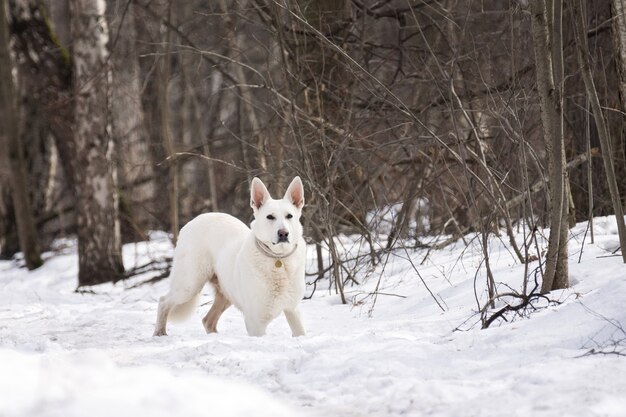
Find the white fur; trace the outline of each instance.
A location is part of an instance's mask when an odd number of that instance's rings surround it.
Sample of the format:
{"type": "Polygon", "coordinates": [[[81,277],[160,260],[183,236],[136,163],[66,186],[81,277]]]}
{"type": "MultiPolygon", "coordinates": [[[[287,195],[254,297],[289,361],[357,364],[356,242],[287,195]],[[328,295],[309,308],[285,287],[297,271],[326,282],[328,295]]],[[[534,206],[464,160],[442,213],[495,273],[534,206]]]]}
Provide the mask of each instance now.
{"type": "Polygon", "coordinates": [[[304,274],[306,245],[302,237],[302,227],[299,220],[304,202],[302,181],[296,176],[282,199],[273,200],[260,179],[254,178],[251,185],[251,203],[255,219],[249,228],[235,217],[221,213],[209,213],[200,215],[188,223],[181,229],[170,276],[170,290],[159,302],[155,336],[165,335],[168,314],[187,310],[194,305],[196,297],[206,283],[210,282],[215,288],[216,298],[213,306],[203,321],[207,332],[216,331],[217,320],[224,310],[232,304],[242,311],[248,334],[254,336],[264,336],[267,325],[283,311],[294,336],[304,335],[304,331],[298,311],[298,305],[304,294],[305,285],[304,274]],[[257,247],[256,239],[260,240],[276,257],[270,257],[257,247]],[[288,242],[280,242],[280,235],[288,234],[288,242]]]}

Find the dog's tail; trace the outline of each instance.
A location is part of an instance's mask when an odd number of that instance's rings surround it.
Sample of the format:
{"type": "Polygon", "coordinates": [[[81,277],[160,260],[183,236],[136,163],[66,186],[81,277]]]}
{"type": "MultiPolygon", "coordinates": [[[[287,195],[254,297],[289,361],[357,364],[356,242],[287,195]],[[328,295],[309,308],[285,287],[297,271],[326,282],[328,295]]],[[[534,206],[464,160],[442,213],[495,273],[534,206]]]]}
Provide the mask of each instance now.
{"type": "Polygon", "coordinates": [[[199,302],[200,294],[197,294],[188,301],[182,304],[175,305],[170,312],[169,317],[172,321],[181,321],[189,317],[196,308],[199,302]]]}

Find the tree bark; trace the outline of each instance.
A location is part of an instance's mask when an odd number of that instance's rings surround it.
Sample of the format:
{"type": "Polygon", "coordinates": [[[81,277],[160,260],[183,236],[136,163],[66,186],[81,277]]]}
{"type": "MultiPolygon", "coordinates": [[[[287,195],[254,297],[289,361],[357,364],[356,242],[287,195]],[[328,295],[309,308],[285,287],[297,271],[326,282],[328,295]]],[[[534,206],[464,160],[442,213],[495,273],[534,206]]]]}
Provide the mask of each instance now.
{"type": "MultiPolygon", "coordinates": [[[[209,126],[207,136],[202,138],[203,148],[204,154],[211,159],[213,153],[211,149],[214,138],[214,126],[215,120],[218,114],[218,108],[221,100],[223,79],[222,74],[218,71],[214,71],[211,77],[211,96],[206,117],[209,126]]],[[[206,164],[206,176],[210,200],[210,206],[212,211],[216,212],[220,211],[219,198],[215,165],[214,161],[208,160],[206,164]]]]}
{"type": "Polygon", "coordinates": [[[552,44],[551,56],[553,64],[553,73],[555,88],[557,92],[556,98],[559,112],[556,121],[555,130],[560,139],[561,154],[555,154],[555,158],[561,158],[560,165],[562,180],[563,197],[559,238],[559,249],[554,281],[551,289],[559,289],[568,287],[568,244],[569,226],[575,226],[574,210],[575,210],[569,184],[569,175],[567,169],[565,150],[564,121],[564,70],[562,21],[563,17],[563,2],[559,0],[547,0],[546,5],[553,13],[548,13],[552,44]]]}
{"type": "Polygon", "coordinates": [[[613,27],[613,36],[616,52],[616,59],[618,63],[616,67],[618,77],[620,97],[622,109],[626,109],[626,13],[626,0],[612,0],[613,27]]]}
{"type": "Polygon", "coordinates": [[[121,225],[122,241],[134,241],[145,238],[140,229],[148,225],[148,219],[133,209],[135,202],[149,200],[154,192],[152,183],[135,185],[138,179],[147,177],[152,175],[151,165],[144,126],[144,116],[141,98],[141,87],[138,57],[135,44],[137,36],[135,26],[134,6],[129,2],[121,2],[114,0],[107,0],[107,23],[111,29],[110,60],[112,67],[111,100],[111,122],[113,139],[118,152],[119,182],[124,191],[121,198],[124,203],[119,206],[124,207],[121,225]]]}
{"type": "MultiPolygon", "coordinates": [[[[167,156],[171,158],[168,162],[169,170],[168,168],[169,180],[168,189],[169,207],[170,229],[172,236],[172,243],[175,245],[177,241],[179,232],[179,174],[178,161],[175,156],[176,148],[170,127],[168,86],[170,81],[171,71],[170,59],[171,47],[171,31],[165,28],[163,57],[160,62],[158,74],[158,90],[159,108],[161,112],[160,122],[161,132],[161,136],[164,140],[163,145],[167,156]]],[[[172,22],[173,13],[172,6],[172,0],[168,0],[167,5],[167,11],[168,21],[172,22]]]]}
{"type": "Polygon", "coordinates": [[[241,55],[245,48],[242,44],[241,33],[237,32],[233,16],[238,10],[232,10],[230,14],[225,0],[219,0],[219,4],[224,17],[224,26],[226,30],[226,37],[228,44],[228,56],[233,56],[233,65],[234,77],[237,83],[237,88],[241,95],[241,104],[243,111],[241,115],[247,117],[249,124],[251,141],[256,149],[256,166],[254,167],[264,173],[268,170],[266,154],[267,145],[265,136],[261,131],[261,127],[256,108],[253,104],[254,100],[247,77],[244,71],[244,63],[237,60],[237,55],[241,55]]]}
{"type": "Polygon", "coordinates": [[[615,67],[618,80],[618,88],[620,103],[620,109],[622,113],[618,129],[620,134],[616,135],[614,142],[615,146],[614,151],[616,166],[616,174],[619,188],[622,192],[626,192],[626,117],[622,116],[626,113],[626,0],[612,0],[612,31],[615,53],[615,67]]]}
{"type": "Polygon", "coordinates": [[[12,70],[13,66],[9,50],[8,33],[5,0],[0,0],[0,138],[0,143],[8,149],[8,154],[10,173],[11,191],[15,215],[19,244],[22,251],[27,268],[31,270],[43,265],[31,203],[29,196],[28,173],[26,169],[23,146],[20,141],[19,134],[18,112],[16,106],[16,91],[13,81],[12,70]]]}
{"type": "Polygon", "coordinates": [[[552,52],[553,33],[551,24],[548,20],[545,0],[532,0],[530,4],[532,17],[532,30],[535,56],[537,85],[541,108],[541,116],[544,134],[544,138],[549,160],[550,196],[550,208],[551,228],[546,259],[546,267],[544,273],[541,291],[545,293],[558,288],[565,288],[569,285],[567,265],[567,236],[561,237],[562,233],[568,231],[563,226],[566,202],[564,201],[565,163],[562,124],[562,90],[555,85],[552,52]]]}
{"type": "Polygon", "coordinates": [[[145,87],[142,92],[142,101],[149,153],[152,160],[155,178],[152,204],[153,216],[159,222],[158,227],[164,229],[169,229],[172,235],[172,241],[176,242],[179,230],[178,215],[178,160],[173,155],[176,150],[170,128],[169,105],[169,98],[171,47],[170,41],[173,30],[171,0],[151,2],[148,8],[140,3],[136,3],[143,11],[147,12],[149,19],[137,19],[136,24],[137,35],[143,44],[149,43],[155,45],[156,55],[151,49],[140,51],[140,53],[150,51],[149,56],[154,56],[153,60],[144,59],[140,60],[140,73],[146,74],[145,87]],[[152,27],[151,23],[157,23],[159,27],[152,27]]]}
{"type": "Polygon", "coordinates": [[[75,180],[78,203],[79,286],[119,280],[124,270],[121,252],[120,227],[118,213],[117,170],[114,161],[114,144],[110,130],[108,103],[110,72],[108,68],[108,53],[106,45],[108,41],[108,30],[104,16],[105,4],[100,0],[70,0],[71,28],[73,43],[73,58],[76,126],[74,140],[77,167],[75,180]]]}
{"type": "Polygon", "coordinates": [[[28,78],[27,84],[33,88],[32,94],[37,96],[41,106],[41,110],[45,117],[55,141],[55,145],[59,153],[69,188],[74,189],[74,174],[76,162],[72,144],[74,140],[74,109],[71,95],[72,75],[72,69],[69,51],[59,43],[58,36],[53,31],[42,5],[36,0],[10,1],[10,31],[13,36],[15,53],[19,56],[20,75],[28,78]]]}
{"type": "Polygon", "coordinates": [[[624,219],[624,214],[617,182],[609,134],[606,122],[598,96],[594,81],[588,56],[589,52],[586,33],[585,8],[586,3],[582,0],[578,0],[573,3],[572,9],[574,24],[574,29],[580,67],[586,91],[590,101],[597,129],[602,151],[602,157],[617,224],[618,232],[622,254],[623,262],[626,263],[626,225],[624,219]]]}

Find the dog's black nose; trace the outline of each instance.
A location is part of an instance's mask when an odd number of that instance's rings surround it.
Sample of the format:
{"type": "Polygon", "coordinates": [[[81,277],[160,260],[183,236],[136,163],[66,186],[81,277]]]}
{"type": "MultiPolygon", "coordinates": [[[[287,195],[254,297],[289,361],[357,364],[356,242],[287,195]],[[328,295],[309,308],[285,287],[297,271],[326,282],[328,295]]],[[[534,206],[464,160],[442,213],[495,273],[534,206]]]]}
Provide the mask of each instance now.
{"type": "Polygon", "coordinates": [[[279,231],[278,229],[278,242],[288,242],[288,237],[289,233],[288,231],[284,229],[280,229],[279,231]]]}

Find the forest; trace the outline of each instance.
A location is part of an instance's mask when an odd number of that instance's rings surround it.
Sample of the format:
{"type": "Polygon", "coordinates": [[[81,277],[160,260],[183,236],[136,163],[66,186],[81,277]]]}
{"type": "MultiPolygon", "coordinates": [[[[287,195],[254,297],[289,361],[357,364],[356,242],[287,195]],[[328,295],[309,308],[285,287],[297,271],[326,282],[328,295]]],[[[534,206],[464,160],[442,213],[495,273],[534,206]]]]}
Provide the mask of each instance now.
{"type": "MultiPolygon", "coordinates": [[[[202,211],[225,211],[248,222],[247,187],[254,175],[267,180],[278,191],[295,175],[302,176],[309,194],[304,222],[309,242],[317,246],[317,276],[329,276],[338,292],[356,279],[334,237],[340,234],[359,235],[370,246],[365,262],[379,263],[385,252],[397,247],[419,247],[427,236],[445,236],[435,245],[440,248],[472,232],[506,238],[520,263],[531,261],[527,242],[519,246],[513,234],[523,226],[529,241],[539,228],[551,227],[550,241],[542,263],[542,292],[567,287],[567,229],[594,216],[616,214],[621,246],[626,243],[623,208],[626,191],[625,125],[626,91],[626,25],[620,0],[559,2],[555,1],[319,1],[235,0],[203,1],[3,0],[0,89],[3,170],[0,177],[0,247],[4,259],[22,251],[27,268],[36,269],[55,238],[76,235],[79,249],[79,287],[131,277],[121,259],[122,243],[146,240],[149,230],[168,230],[175,244],[180,227],[202,211]],[[322,246],[330,251],[329,263],[322,262],[322,246]]],[[[496,297],[487,246],[484,252],[490,296],[496,297]]]]}
{"type": "MultiPolygon", "coordinates": [[[[626,0],[0,0],[0,370],[0,416],[203,415],[242,416],[502,416],[624,416],[626,316],[622,303],[626,294],[626,0]],[[233,308],[224,314],[219,334],[206,335],[196,316],[191,324],[172,324],[169,337],[151,338],[159,297],[165,293],[180,228],[202,213],[224,212],[251,223],[250,185],[258,176],[274,196],[281,196],[296,175],[303,181],[305,205],[301,217],[306,243],[306,292],[301,304],[307,336],[288,338],[286,324],[277,320],[264,338],[247,338],[242,321],[233,308]]],[[[208,288],[201,293],[199,314],[216,299],[208,288]]],[[[206,236],[220,242],[229,236],[206,236]]]]}

